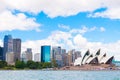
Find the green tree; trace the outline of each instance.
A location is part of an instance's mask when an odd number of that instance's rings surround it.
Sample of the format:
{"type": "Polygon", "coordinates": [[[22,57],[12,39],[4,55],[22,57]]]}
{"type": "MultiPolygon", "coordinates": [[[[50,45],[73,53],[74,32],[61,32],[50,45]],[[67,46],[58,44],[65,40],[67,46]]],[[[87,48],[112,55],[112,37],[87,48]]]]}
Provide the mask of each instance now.
{"type": "Polygon", "coordinates": [[[42,69],[43,67],[43,63],[39,62],[38,63],[38,69],[42,69]]]}
{"type": "Polygon", "coordinates": [[[16,61],[15,63],[15,67],[19,69],[23,69],[27,66],[26,65],[24,61],[16,61]]]}
{"type": "Polygon", "coordinates": [[[3,68],[7,66],[7,62],[5,61],[0,61],[0,68],[3,68]]]}
{"type": "Polygon", "coordinates": [[[30,69],[38,69],[38,66],[39,64],[35,62],[30,60],[31,61],[27,61],[27,67],[30,69]]]}
{"type": "Polygon", "coordinates": [[[59,67],[58,66],[56,62],[56,60],[52,59],[51,63],[53,68],[55,67],[59,67]]]}
{"type": "Polygon", "coordinates": [[[43,68],[51,68],[52,66],[50,62],[47,62],[43,63],[43,68]]]}

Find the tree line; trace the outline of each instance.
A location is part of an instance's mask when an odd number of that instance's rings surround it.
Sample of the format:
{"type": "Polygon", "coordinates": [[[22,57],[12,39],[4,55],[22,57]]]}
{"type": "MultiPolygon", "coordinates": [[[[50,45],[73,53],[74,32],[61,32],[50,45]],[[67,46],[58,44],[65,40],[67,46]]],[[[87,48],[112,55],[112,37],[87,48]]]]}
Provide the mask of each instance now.
{"type": "Polygon", "coordinates": [[[57,67],[56,61],[54,60],[53,60],[50,62],[43,62],[45,63],[41,62],[35,62],[31,60],[27,61],[28,62],[20,61],[19,60],[15,62],[15,65],[8,65],[6,61],[0,61],[0,69],[40,69],[49,68],[53,68],[57,67]]]}

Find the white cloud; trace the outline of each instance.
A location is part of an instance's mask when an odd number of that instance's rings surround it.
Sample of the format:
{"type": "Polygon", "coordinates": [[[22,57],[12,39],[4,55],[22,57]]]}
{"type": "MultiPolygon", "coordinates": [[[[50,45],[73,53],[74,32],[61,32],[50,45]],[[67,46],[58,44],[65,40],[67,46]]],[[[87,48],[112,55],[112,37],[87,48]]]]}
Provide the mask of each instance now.
{"type": "Polygon", "coordinates": [[[115,42],[113,43],[109,43],[95,42],[91,42],[87,40],[88,39],[82,36],[82,35],[78,33],[73,36],[72,34],[74,33],[59,31],[53,31],[51,35],[47,38],[42,40],[30,41],[23,42],[22,47],[22,51],[24,51],[27,47],[31,47],[33,48],[33,52],[35,53],[39,53],[38,52],[40,53],[40,47],[42,45],[46,45],[57,46],[61,46],[61,47],[66,49],[68,50],[72,49],[81,50],[83,52],[87,51],[89,48],[92,53],[94,52],[94,53],[99,49],[101,49],[102,53],[105,53],[106,52],[108,56],[115,56],[116,61],[117,60],[120,60],[120,59],[119,55],[120,56],[119,52],[120,46],[120,41],[115,42]]]}
{"type": "Polygon", "coordinates": [[[86,12],[93,13],[93,14],[90,15],[93,17],[101,17],[113,19],[120,19],[120,7],[119,3],[120,5],[120,0],[115,0],[117,1],[111,0],[89,0],[91,1],[87,0],[81,0],[77,1],[71,0],[51,0],[53,1],[47,0],[18,0],[20,1],[16,0],[1,0],[0,3],[0,12],[6,10],[18,10],[24,12],[32,13],[33,14],[37,14],[41,12],[43,12],[48,15],[48,16],[52,18],[60,16],[66,17],[67,16],[75,15],[82,12],[86,12]],[[98,9],[100,9],[101,8],[106,8],[106,10],[102,12],[95,12],[94,14],[93,12],[98,9]],[[93,4],[94,2],[94,6],[93,4]]]}
{"type": "Polygon", "coordinates": [[[15,15],[14,15],[9,11],[4,11],[0,13],[0,24],[1,28],[0,26],[0,31],[4,31],[19,30],[34,30],[39,31],[39,27],[42,26],[34,21],[36,21],[35,18],[28,18],[25,14],[21,13],[19,13],[15,15]]]}
{"type": "Polygon", "coordinates": [[[24,0],[25,1],[19,0],[21,1],[15,0],[5,0],[6,4],[10,6],[12,9],[16,9],[21,11],[28,12],[36,14],[42,11],[48,15],[48,16],[52,18],[58,16],[66,16],[75,15],[79,13],[80,12],[93,11],[98,8],[102,6],[101,3],[101,1],[95,0],[87,1],[89,0],[81,0],[77,1],[71,0],[52,0],[52,2],[48,0],[24,0]],[[93,6],[93,3],[97,3],[95,4],[93,6]]]}
{"type": "Polygon", "coordinates": [[[103,32],[107,30],[103,27],[100,27],[100,31],[103,32]]]}
{"type": "Polygon", "coordinates": [[[81,26],[83,27],[79,29],[72,29],[71,28],[70,33],[76,33],[83,34],[87,32],[89,32],[94,31],[98,28],[94,27],[89,28],[85,26],[81,26]]]}
{"type": "Polygon", "coordinates": [[[64,17],[68,16],[75,15],[81,12],[89,12],[91,13],[98,9],[102,8],[106,8],[106,10],[102,12],[96,12],[91,15],[93,17],[103,17],[113,19],[120,19],[120,7],[119,3],[120,5],[120,0],[115,0],[117,1],[111,0],[89,0],[91,1],[87,0],[81,0],[77,1],[71,0],[51,0],[53,1],[47,0],[18,0],[20,1],[16,0],[1,0],[0,3],[0,12],[4,10],[5,9],[14,10],[18,10],[23,12],[34,13],[32,14],[37,14],[41,12],[43,12],[49,16],[49,17],[53,18],[58,16],[62,16],[64,17]],[[93,4],[94,2],[94,6],[93,4]]]}
{"type": "Polygon", "coordinates": [[[63,29],[70,30],[70,27],[67,25],[62,24],[58,24],[58,27],[63,29]]]}
{"type": "Polygon", "coordinates": [[[103,12],[98,12],[92,15],[93,16],[100,17],[98,16],[105,17],[113,19],[120,19],[120,14],[119,16],[120,10],[120,4],[119,6],[120,0],[115,0],[117,1],[111,0],[89,0],[91,1],[85,0],[77,0],[79,1],[71,0],[52,0],[52,2],[48,0],[34,0],[36,1],[30,0],[24,0],[20,1],[16,0],[6,0],[2,1],[4,0],[0,1],[0,11],[3,11],[5,9],[15,10],[19,10],[23,12],[27,12],[31,13],[36,14],[40,13],[42,11],[48,15],[49,17],[53,18],[59,16],[64,16],[64,17],[68,16],[75,15],[81,12],[91,12],[89,13],[93,12],[98,9],[102,8],[106,8],[107,9],[103,12]]]}
{"type": "Polygon", "coordinates": [[[117,1],[111,0],[104,0],[103,5],[104,3],[104,8],[105,6],[106,10],[101,12],[96,12],[90,15],[90,16],[95,17],[100,17],[114,19],[120,19],[120,13],[119,15],[120,11],[120,7],[119,3],[120,5],[120,0],[115,0],[117,1]]]}
{"type": "Polygon", "coordinates": [[[78,35],[74,36],[73,41],[75,45],[81,47],[79,48],[84,47],[85,47],[87,42],[87,39],[82,36],[83,35],[77,34],[78,35]]]}
{"type": "Polygon", "coordinates": [[[71,34],[67,32],[57,31],[53,31],[49,37],[48,35],[48,38],[42,40],[30,41],[30,40],[22,43],[22,51],[23,51],[28,47],[32,47],[34,52],[36,53],[40,52],[40,47],[41,45],[45,45],[58,46],[64,46],[64,44],[62,44],[68,42],[70,38],[72,38],[71,34]]]}

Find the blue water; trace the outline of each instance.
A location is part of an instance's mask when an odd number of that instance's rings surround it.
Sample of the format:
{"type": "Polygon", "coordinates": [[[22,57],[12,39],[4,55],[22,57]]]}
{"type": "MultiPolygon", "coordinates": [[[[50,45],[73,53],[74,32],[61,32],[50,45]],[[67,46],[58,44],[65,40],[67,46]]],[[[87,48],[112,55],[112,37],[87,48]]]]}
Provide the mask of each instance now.
{"type": "Polygon", "coordinates": [[[120,80],[120,71],[48,71],[32,70],[27,71],[25,70],[21,70],[19,71],[0,71],[0,80],[120,80]]]}

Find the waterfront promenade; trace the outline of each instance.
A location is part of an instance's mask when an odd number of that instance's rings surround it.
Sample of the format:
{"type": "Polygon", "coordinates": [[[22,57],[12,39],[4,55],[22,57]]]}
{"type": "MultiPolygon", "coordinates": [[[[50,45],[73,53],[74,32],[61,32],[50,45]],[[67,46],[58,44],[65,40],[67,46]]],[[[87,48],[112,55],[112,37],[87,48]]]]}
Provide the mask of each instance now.
{"type": "Polygon", "coordinates": [[[58,69],[58,68],[54,70],[119,70],[119,68],[117,66],[113,65],[102,64],[98,65],[93,65],[85,64],[87,65],[77,66],[66,66],[58,69]]]}

